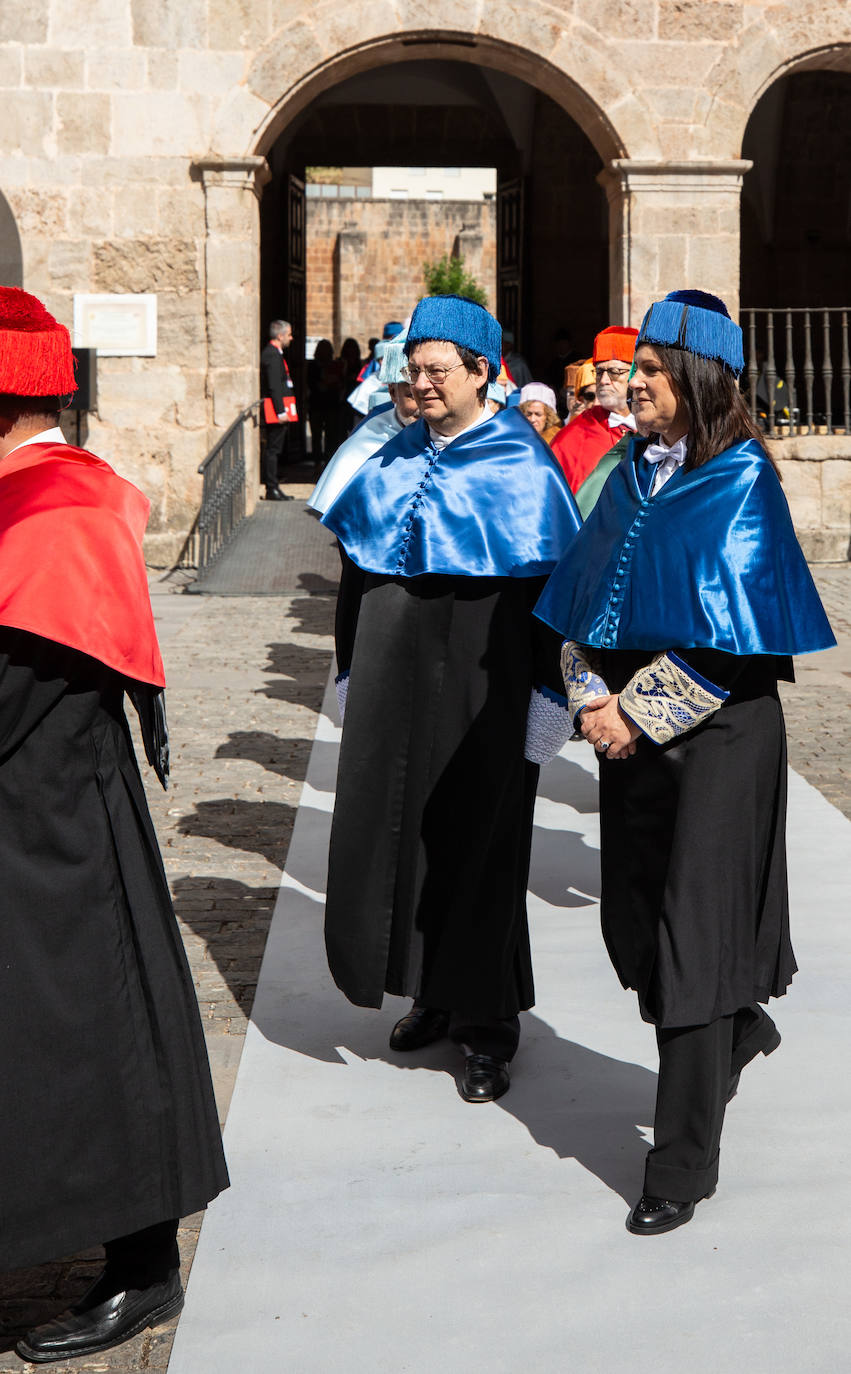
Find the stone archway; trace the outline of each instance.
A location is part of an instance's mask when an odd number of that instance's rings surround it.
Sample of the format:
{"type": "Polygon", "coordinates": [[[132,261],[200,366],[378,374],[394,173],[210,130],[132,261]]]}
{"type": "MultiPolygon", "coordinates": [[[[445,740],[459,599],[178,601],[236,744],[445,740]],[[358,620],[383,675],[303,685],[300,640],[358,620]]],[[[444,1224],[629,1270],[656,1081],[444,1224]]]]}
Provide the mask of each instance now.
{"type": "Polygon", "coordinates": [[[0,192],[0,284],[19,287],[23,286],[23,260],[21,240],[14,214],[5,197],[0,192]]]}
{"type": "MultiPolygon", "coordinates": [[[[249,387],[258,345],[259,308],[256,266],[259,257],[258,204],[269,175],[265,156],[281,133],[327,86],[390,62],[433,58],[477,61],[517,77],[544,92],[581,124],[605,166],[635,151],[658,158],[655,129],[648,111],[634,95],[624,95],[606,45],[590,27],[578,22],[567,44],[561,22],[538,0],[533,0],[525,18],[512,11],[510,25],[496,4],[467,31],[457,30],[457,12],[439,2],[428,12],[436,27],[425,31],[411,23],[401,25],[394,8],[379,1],[365,14],[339,15],[333,5],[319,4],[305,17],[283,26],[256,54],[242,84],[230,93],[220,108],[209,155],[195,162],[196,174],[204,184],[206,208],[205,293],[210,386],[216,426],[227,425],[249,387]],[[620,124],[630,127],[630,146],[620,131],[620,124]],[[511,44],[499,36],[500,29],[513,33],[511,44]]],[[[610,193],[611,320],[631,315],[628,243],[629,217],[624,212],[622,193],[610,193]]]]}

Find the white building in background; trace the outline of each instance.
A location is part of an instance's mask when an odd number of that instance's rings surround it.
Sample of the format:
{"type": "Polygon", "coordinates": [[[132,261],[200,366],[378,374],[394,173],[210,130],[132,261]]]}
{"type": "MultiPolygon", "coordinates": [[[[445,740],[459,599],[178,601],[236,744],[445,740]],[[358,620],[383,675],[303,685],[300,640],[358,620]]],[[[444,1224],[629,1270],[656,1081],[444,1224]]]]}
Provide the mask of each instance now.
{"type": "Polygon", "coordinates": [[[404,167],[380,166],[369,169],[343,167],[338,169],[313,168],[313,176],[308,178],[306,191],[309,198],[339,198],[479,201],[496,197],[497,173],[496,168],[460,167],[404,167]]]}
{"type": "Polygon", "coordinates": [[[396,167],[382,166],[373,168],[372,196],[379,199],[476,200],[486,199],[495,196],[497,172],[495,168],[445,167],[396,167]]]}

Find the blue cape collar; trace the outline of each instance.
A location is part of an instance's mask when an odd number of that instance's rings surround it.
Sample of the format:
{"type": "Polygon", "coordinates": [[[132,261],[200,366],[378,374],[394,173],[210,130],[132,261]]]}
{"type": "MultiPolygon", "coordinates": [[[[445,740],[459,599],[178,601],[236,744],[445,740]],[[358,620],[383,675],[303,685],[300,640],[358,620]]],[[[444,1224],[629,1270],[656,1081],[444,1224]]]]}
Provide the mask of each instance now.
{"type": "Polygon", "coordinates": [[[365,571],[392,576],[409,577],[432,574],[523,577],[540,576],[551,571],[572,540],[581,523],[573,497],[549,448],[521,414],[503,410],[440,449],[432,443],[423,419],[407,427],[367,460],[326,512],[322,521],[337,535],[350,558],[365,571]]]}
{"type": "Polygon", "coordinates": [[[632,441],[625,457],[609,476],[596,507],[546,585],[535,613],[567,638],[595,647],[657,651],[673,648],[706,647],[737,654],[792,655],[830,647],[835,641],[795,534],[784,495],[770,460],[756,441],[741,441],[696,470],[678,469],[655,496],[648,497],[651,465],[641,459],[642,441],[632,441]]]}

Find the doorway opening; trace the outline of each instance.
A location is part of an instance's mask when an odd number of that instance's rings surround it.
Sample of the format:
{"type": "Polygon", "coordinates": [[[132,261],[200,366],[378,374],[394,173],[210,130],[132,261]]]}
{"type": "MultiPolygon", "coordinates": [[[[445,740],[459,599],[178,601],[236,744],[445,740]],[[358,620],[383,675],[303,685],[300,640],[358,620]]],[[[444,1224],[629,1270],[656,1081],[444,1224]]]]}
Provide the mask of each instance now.
{"type": "MultiPolygon", "coordinates": [[[[375,295],[373,335],[386,319],[406,317],[425,290],[403,275],[413,262],[419,275],[421,239],[411,232],[419,223],[440,236],[428,241],[448,255],[457,250],[493,282],[492,309],[528,361],[536,380],[554,380],[558,362],[555,338],[569,336],[576,354],[589,355],[594,334],[608,321],[609,297],[608,206],[597,177],[604,162],[585,131],[558,103],[529,82],[473,60],[456,58],[394,61],[341,81],[322,92],[281,131],[266,155],[272,174],[261,201],[261,325],[276,317],[288,317],[296,335],[290,364],[298,390],[304,395],[304,341],[314,331],[308,328],[312,226],[323,220],[327,232],[334,232],[334,251],[356,265],[367,261],[364,291],[375,295]],[[495,169],[495,196],[475,214],[460,210],[471,201],[368,197],[358,192],[343,200],[329,196],[306,196],[307,168],[495,169]],[[402,287],[396,308],[386,314],[386,292],[398,280],[402,287]],[[493,268],[487,268],[487,215],[493,224],[493,268]]],[[[342,308],[355,289],[354,278],[338,270],[338,283],[318,283],[317,290],[337,291],[342,305],[330,316],[336,349],[347,335],[342,308]]]]}

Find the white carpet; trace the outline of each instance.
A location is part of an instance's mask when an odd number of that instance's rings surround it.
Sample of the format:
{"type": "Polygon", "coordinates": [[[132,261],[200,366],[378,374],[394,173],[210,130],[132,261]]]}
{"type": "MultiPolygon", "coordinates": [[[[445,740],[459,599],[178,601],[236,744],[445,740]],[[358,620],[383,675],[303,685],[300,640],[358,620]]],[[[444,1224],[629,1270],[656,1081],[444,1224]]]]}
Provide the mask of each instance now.
{"type": "Polygon", "coordinates": [[[779,1052],[750,1066],[725,1124],[720,1188],[688,1225],[667,1236],[635,1239],[623,1228],[628,1207],[639,1194],[655,1091],[655,1041],[611,969],[600,937],[595,761],[588,746],[571,744],[541,777],[529,908],[538,1003],[525,1017],[510,1091],[498,1104],[466,1105],[454,1086],[461,1057],[446,1043],[404,1058],[389,1051],[386,1037],[405,1004],[390,997],[381,1013],[352,1007],[330,982],[322,938],[324,878],[339,732],[330,692],[319,725],[224,1137],[234,1186],[209,1208],[168,1370],[175,1374],[583,1374],[834,1374],[849,1362],[848,1278],[851,1002],[851,926],[847,871],[851,824],[798,776],[790,776],[789,843],[793,938],[801,971],[789,996],[772,1007],[785,1039],[779,1052]]]}

